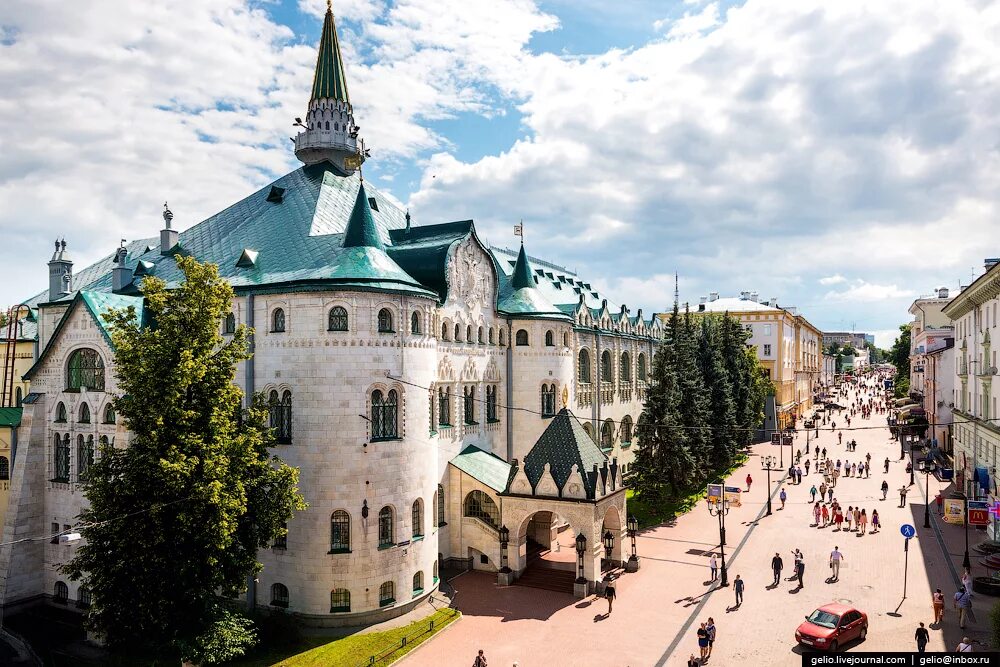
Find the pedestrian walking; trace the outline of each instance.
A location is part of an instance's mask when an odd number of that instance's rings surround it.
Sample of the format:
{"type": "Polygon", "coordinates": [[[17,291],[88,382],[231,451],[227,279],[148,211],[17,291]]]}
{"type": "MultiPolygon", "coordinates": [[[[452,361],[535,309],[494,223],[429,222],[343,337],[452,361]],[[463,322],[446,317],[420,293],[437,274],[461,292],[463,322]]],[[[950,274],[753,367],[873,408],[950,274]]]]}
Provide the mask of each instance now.
{"type": "Polygon", "coordinates": [[[969,610],[971,609],[971,596],[965,588],[959,588],[954,597],[954,607],[959,613],[959,627],[964,629],[969,610]]]}
{"type": "Polygon", "coordinates": [[[709,617],[706,627],[708,634],[708,651],[706,659],[711,658],[711,656],[716,636],[716,628],[713,617],[709,617]]]}
{"type": "Polygon", "coordinates": [[[899,507],[901,508],[905,507],[905,501],[908,490],[907,486],[902,486],[899,491],[900,495],[900,503],[899,507]]]}
{"type": "Polygon", "coordinates": [[[747,488],[747,492],[749,492],[753,481],[751,476],[748,472],[746,479],[747,488]]]}
{"type": "Polygon", "coordinates": [[[706,660],[708,651],[708,632],[706,627],[706,623],[701,623],[697,631],[697,638],[701,661],[703,662],[706,660]]]}
{"type": "Polygon", "coordinates": [[[884,472],[888,474],[889,469],[890,461],[888,457],[887,457],[884,462],[884,472]]]}
{"type": "Polygon", "coordinates": [[[943,622],[944,606],[944,595],[940,588],[937,588],[932,595],[932,603],[934,614],[934,624],[940,624],[943,622]]]}
{"type": "Polygon", "coordinates": [[[776,586],[779,584],[781,572],[783,568],[783,562],[778,552],[777,551],[771,561],[771,565],[773,573],[773,585],[776,586]]]}
{"type": "Polygon", "coordinates": [[[854,517],[853,507],[850,505],[845,515],[846,529],[849,533],[852,531],[851,525],[854,517]]]}
{"type": "Polygon", "coordinates": [[[878,532],[880,528],[880,521],[879,516],[877,510],[873,509],[872,516],[871,515],[872,532],[873,534],[878,532]]]}
{"type": "Polygon", "coordinates": [[[735,594],[736,607],[739,607],[742,603],[743,599],[744,585],[744,581],[742,580],[740,575],[736,575],[733,585],[735,594]]]}
{"type": "Polygon", "coordinates": [[[834,509],[834,522],[836,525],[836,531],[842,531],[842,524],[844,520],[844,517],[841,511],[837,508],[838,509],[834,509]]]}
{"type": "Polygon", "coordinates": [[[828,494],[829,502],[833,502],[833,497],[834,489],[832,487],[828,488],[828,494]]]}
{"type": "Polygon", "coordinates": [[[605,587],[605,597],[608,603],[608,611],[607,613],[609,616],[612,611],[613,602],[616,597],[616,592],[614,586],[609,583],[605,587]]]}
{"type": "Polygon", "coordinates": [[[961,580],[963,587],[967,593],[972,594],[972,581],[971,574],[968,568],[965,568],[962,575],[961,580]]]}
{"type": "Polygon", "coordinates": [[[814,517],[814,525],[819,526],[821,517],[821,505],[818,501],[814,505],[813,513],[814,517]]]}
{"type": "Polygon", "coordinates": [[[779,499],[781,503],[781,509],[783,510],[785,508],[786,498],[787,500],[787,495],[784,488],[782,488],[779,494],[779,499]]]}
{"type": "Polygon", "coordinates": [[[476,658],[474,662],[473,667],[487,667],[487,661],[484,655],[484,650],[480,649],[476,658]]]}
{"type": "Polygon", "coordinates": [[[956,652],[973,652],[973,647],[968,637],[963,637],[962,641],[956,646],[956,652]]]}
{"type": "Polygon", "coordinates": [[[870,463],[866,463],[864,469],[865,478],[870,478],[870,463]]]}
{"type": "Polygon", "coordinates": [[[858,519],[858,525],[861,535],[865,535],[867,530],[868,517],[865,510],[861,510],[858,519]]]}
{"type": "Polygon", "coordinates": [[[915,633],[915,637],[918,652],[923,653],[926,651],[926,647],[929,641],[929,634],[922,621],[920,623],[915,633]]]}
{"type": "Polygon", "coordinates": [[[804,560],[800,558],[797,562],[795,572],[798,583],[798,589],[802,589],[804,585],[803,579],[805,566],[804,564],[804,560]]]}
{"type": "Polygon", "coordinates": [[[810,474],[810,459],[807,458],[804,465],[805,467],[805,472],[807,476],[810,474]]]}
{"type": "Polygon", "coordinates": [[[827,458],[827,451],[825,447],[823,447],[822,452],[822,458],[825,459],[827,458]]]}
{"type": "Polygon", "coordinates": [[[888,482],[884,479],[881,486],[882,493],[883,495],[882,500],[886,500],[887,499],[887,495],[889,488],[888,482]]]}
{"type": "Polygon", "coordinates": [[[815,451],[815,458],[819,459],[820,455],[820,447],[817,445],[816,444],[815,451]]]}
{"type": "Polygon", "coordinates": [[[871,459],[871,455],[870,453],[866,453],[866,464],[870,464],[871,459]]]}
{"type": "Polygon", "coordinates": [[[826,495],[827,487],[826,483],[824,482],[820,484],[819,489],[820,500],[825,502],[824,499],[826,495]]]}
{"type": "Polygon", "coordinates": [[[717,561],[714,553],[710,558],[709,564],[711,577],[710,581],[715,582],[718,578],[718,572],[717,561]]]}
{"type": "Polygon", "coordinates": [[[826,527],[829,523],[829,511],[827,505],[822,505],[821,516],[822,514],[822,527],[826,527]]]}
{"type": "Polygon", "coordinates": [[[939,493],[936,497],[935,501],[937,506],[938,515],[941,516],[943,515],[943,495],[939,493]]]}
{"type": "Polygon", "coordinates": [[[817,493],[817,489],[815,484],[813,484],[810,489],[810,503],[814,503],[816,502],[815,498],[817,493]]]}
{"type": "Polygon", "coordinates": [[[834,550],[830,553],[830,566],[832,571],[831,578],[832,581],[839,581],[839,572],[841,563],[844,558],[843,554],[839,551],[839,547],[835,546],[834,550]]]}

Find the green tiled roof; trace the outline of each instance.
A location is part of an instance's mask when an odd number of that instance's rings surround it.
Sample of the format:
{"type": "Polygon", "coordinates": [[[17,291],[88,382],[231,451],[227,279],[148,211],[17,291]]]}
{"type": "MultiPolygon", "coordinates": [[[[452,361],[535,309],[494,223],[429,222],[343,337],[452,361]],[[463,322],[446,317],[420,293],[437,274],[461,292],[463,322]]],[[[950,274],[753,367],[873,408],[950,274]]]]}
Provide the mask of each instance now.
{"type": "Polygon", "coordinates": [[[384,245],[376,227],[363,182],[361,182],[358,191],[355,202],[344,233],[343,247],[371,247],[384,251],[384,245]]]}
{"type": "Polygon", "coordinates": [[[550,472],[557,485],[562,489],[570,474],[575,463],[583,479],[588,498],[594,498],[596,481],[590,474],[596,464],[600,469],[609,459],[585,430],[577,418],[567,408],[563,408],[553,417],[548,426],[525,457],[523,466],[525,473],[534,488],[544,472],[544,464],[549,463],[550,472]]]}
{"type": "Polygon", "coordinates": [[[325,98],[349,102],[345,72],[333,15],[330,5],[325,15],[310,101],[325,98]]]}
{"type": "Polygon", "coordinates": [[[511,277],[511,285],[514,290],[535,287],[534,279],[531,272],[531,268],[526,256],[523,243],[522,243],[511,277]]]}
{"type": "Polygon", "coordinates": [[[502,459],[473,445],[469,445],[450,461],[450,463],[470,476],[498,492],[504,492],[507,487],[511,471],[511,465],[502,459]]]}
{"type": "Polygon", "coordinates": [[[22,408],[6,407],[0,409],[0,427],[16,427],[20,424],[22,415],[22,408]]]}
{"type": "Polygon", "coordinates": [[[567,315],[548,300],[537,287],[535,278],[532,274],[532,269],[522,245],[509,278],[503,275],[499,259],[494,254],[494,262],[497,266],[500,279],[500,287],[497,308],[501,313],[530,318],[559,319],[567,319],[567,315]]]}
{"type": "Polygon", "coordinates": [[[452,247],[474,233],[473,222],[469,220],[424,226],[389,230],[392,245],[386,249],[388,254],[410,275],[416,279],[423,285],[435,291],[440,301],[444,302],[447,297],[447,258],[452,247]]]}

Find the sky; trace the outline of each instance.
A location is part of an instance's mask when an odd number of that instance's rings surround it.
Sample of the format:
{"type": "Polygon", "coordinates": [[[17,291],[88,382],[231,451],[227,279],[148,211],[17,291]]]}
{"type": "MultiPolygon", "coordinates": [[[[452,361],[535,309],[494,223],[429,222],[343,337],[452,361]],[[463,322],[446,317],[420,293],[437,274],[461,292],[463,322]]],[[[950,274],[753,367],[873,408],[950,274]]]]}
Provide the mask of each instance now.
{"type": "MultiPolygon", "coordinates": [[[[981,0],[747,0],[740,2],[677,0],[334,0],[355,117],[372,152],[365,177],[411,209],[415,225],[473,218],[482,237],[499,246],[513,246],[513,225],[523,219],[528,252],[576,270],[616,302],[647,313],[670,308],[677,272],[681,299],[693,303],[713,290],[731,296],[750,290],[798,309],[820,329],[874,332],[879,346],[888,346],[915,296],[970,283],[997,247],[1000,130],[1000,3],[981,0]]],[[[324,0],[169,0],[161,2],[6,0],[0,26],[0,305],[44,290],[53,238],[64,237],[78,268],[112,252],[121,240],[157,236],[164,201],[170,201],[175,227],[187,228],[298,166],[291,149],[292,121],[305,112],[325,4],[324,0]]]]}

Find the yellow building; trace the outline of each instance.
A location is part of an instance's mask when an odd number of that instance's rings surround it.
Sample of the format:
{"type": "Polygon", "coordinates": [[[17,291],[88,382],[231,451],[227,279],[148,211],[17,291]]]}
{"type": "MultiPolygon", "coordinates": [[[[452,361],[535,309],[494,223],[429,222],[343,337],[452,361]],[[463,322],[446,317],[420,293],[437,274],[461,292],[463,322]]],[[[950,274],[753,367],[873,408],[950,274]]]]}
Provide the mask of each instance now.
{"type": "Polygon", "coordinates": [[[16,446],[17,428],[20,423],[22,411],[21,407],[2,407],[0,411],[0,532],[2,532],[3,521],[5,517],[9,496],[11,464],[16,446]]]}
{"type": "Polygon", "coordinates": [[[0,407],[20,407],[22,399],[29,393],[29,383],[22,377],[34,363],[37,334],[37,326],[34,312],[27,308],[22,308],[18,311],[16,321],[13,326],[4,326],[0,331],[0,351],[3,355],[0,366],[0,407]]]}

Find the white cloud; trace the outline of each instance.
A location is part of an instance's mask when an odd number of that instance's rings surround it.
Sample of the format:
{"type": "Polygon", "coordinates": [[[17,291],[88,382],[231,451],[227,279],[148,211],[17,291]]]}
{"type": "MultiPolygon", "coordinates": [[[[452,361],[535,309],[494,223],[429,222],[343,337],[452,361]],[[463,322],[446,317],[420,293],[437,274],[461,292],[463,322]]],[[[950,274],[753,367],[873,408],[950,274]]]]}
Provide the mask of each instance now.
{"type": "Polygon", "coordinates": [[[839,274],[828,276],[818,279],[819,284],[824,285],[833,285],[842,283],[848,281],[845,277],[839,274]]]}
{"type": "Polygon", "coordinates": [[[917,292],[907,289],[903,289],[894,284],[890,285],[874,284],[859,280],[853,283],[849,288],[841,291],[830,291],[826,293],[824,298],[831,301],[848,302],[870,302],[917,297],[917,292]]]}

